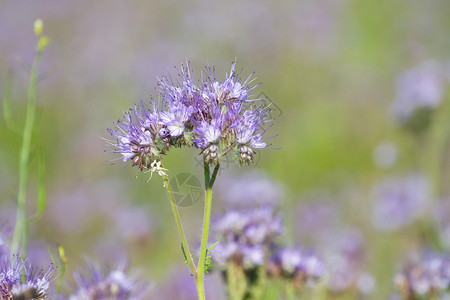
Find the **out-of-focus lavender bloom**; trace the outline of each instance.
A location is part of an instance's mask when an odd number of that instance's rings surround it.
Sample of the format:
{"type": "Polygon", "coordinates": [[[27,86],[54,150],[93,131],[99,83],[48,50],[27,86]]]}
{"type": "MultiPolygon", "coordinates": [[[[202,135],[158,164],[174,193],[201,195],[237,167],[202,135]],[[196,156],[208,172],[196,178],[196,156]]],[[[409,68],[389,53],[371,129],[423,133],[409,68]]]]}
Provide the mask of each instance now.
{"type": "Polygon", "coordinates": [[[55,277],[55,268],[52,264],[46,271],[32,267],[30,263],[27,259],[23,260],[17,256],[12,258],[11,261],[6,255],[0,259],[0,299],[43,299],[47,297],[49,290],[50,284],[55,277]]]}
{"type": "Polygon", "coordinates": [[[217,237],[220,243],[213,248],[212,257],[219,267],[225,267],[227,263],[232,262],[243,265],[247,270],[263,264],[268,250],[275,242],[276,238],[282,235],[283,229],[280,216],[275,211],[272,207],[267,206],[248,211],[229,211],[221,218],[215,221],[213,227],[217,237]]]}
{"type": "Polygon", "coordinates": [[[125,262],[120,262],[115,268],[108,267],[102,268],[99,266],[92,263],[88,263],[89,273],[74,273],[73,276],[77,284],[76,291],[68,298],[71,300],[85,300],[108,299],[115,299],[119,300],[126,299],[140,299],[145,290],[145,284],[133,276],[128,275],[127,272],[128,267],[125,262]]]}
{"type": "Polygon", "coordinates": [[[374,225],[380,230],[396,230],[411,223],[425,213],[429,202],[430,190],[428,181],[421,175],[416,174],[404,177],[386,179],[375,186],[374,191],[373,218],[374,225]]]}
{"type": "Polygon", "coordinates": [[[279,205],[285,194],[285,190],[282,184],[268,178],[266,174],[258,170],[254,170],[241,174],[228,174],[222,177],[220,181],[216,183],[215,187],[217,192],[217,197],[221,199],[226,205],[230,204],[233,208],[245,208],[269,205],[279,205]]]}
{"type": "Polygon", "coordinates": [[[394,282],[396,286],[403,295],[405,299],[415,299],[419,297],[426,297],[423,299],[427,299],[433,295],[436,296],[440,296],[446,293],[450,292],[450,257],[447,255],[436,253],[424,253],[418,257],[411,258],[402,271],[396,274],[394,278],[394,282]]]}
{"type": "Polygon", "coordinates": [[[297,290],[304,286],[322,278],[325,272],[325,267],[321,259],[312,253],[298,248],[285,248],[281,246],[280,239],[284,229],[279,215],[272,206],[262,206],[250,210],[240,211],[233,210],[228,212],[221,218],[215,221],[213,228],[219,243],[212,249],[211,254],[214,267],[222,271],[221,273],[227,283],[230,297],[240,297],[251,292],[253,288],[263,292],[265,288],[262,282],[266,282],[266,277],[276,280],[281,279],[297,290]],[[240,288],[234,285],[237,279],[240,283],[240,288]]]}
{"type": "Polygon", "coordinates": [[[436,108],[441,103],[443,94],[444,86],[443,70],[435,61],[428,61],[421,64],[416,67],[406,71],[398,78],[397,85],[397,95],[392,107],[393,112],[401,124],[405,124],[411,121],[420,110],[430,111],[436,108]]]}
{"type": "Polygon", "coordinates": [[[325,266],[321,259],[312,253],[311,252],[303,251],[297,248],[283,248],[279,250],[271,257],[269,265],[269,274],[274,277],[281,276],[304,282],[309,282],[317,280],[323,277],[325,273],[325,266]]]}

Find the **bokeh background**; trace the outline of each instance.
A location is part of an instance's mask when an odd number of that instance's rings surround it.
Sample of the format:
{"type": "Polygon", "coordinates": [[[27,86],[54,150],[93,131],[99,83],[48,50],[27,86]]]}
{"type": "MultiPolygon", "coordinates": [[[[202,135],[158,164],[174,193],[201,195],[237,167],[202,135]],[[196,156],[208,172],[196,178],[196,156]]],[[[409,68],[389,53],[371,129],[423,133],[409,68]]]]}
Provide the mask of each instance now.
{"type": "MultiPolygon", "coordinates": [[[[423,239],[416,229],[380,232],[372,222],[374,185],[386,178],[419,171],[430,180],[429,202],[433,203],[446,196],[443,190],[442,163],[444,155],[442,137],[448,130],[444,102],[442,111],[437,112],[420,149],[414,136],[399,125],[392,113],[392,105],[398,93],[398,79],[405,71],[430,62],[447,71],[442,80],[444,98],[448,90],[450,38],[450,5],[449,1],[387,0],[245,1],[26,1],[0,0],[0,91],[3,96],[8,71],[13,74],[12,108],[15,126],[22,129],[25,113],[29,68],[33,59],[36,40],[32,28],[35,18],[44,20],[45,33],[52,41],[43,56],[37,101],[38,108],[28,200],[30,215],[34,210],[37,181],[37,154],[41,148],[45,157],[48,206],[43,219],[32,225],[30,246],[37,260],[45,260],[48,245],[64,245],[71,269],[76,269],[83,256],[105,259],[127,254],[133,268],[139,268],[158,292],[173,291],[173,281],[180,277],[189,278],[188,270],[184,267],[176,229],[161,177],[142,173],[127,165],[111,165],[114,153],[104,152],[108,131],[129,107],[140,101],[158,97],[156,86],[158,76],[178,73],[180,64],[188,60],[199,79],[200,69],[209,63],[215,66],[220,78],[224,78],[234,60],[245,76],[254,71],[260,85],[254,94],[264,93],[274,105],[274,125],[268,132],[272,149],[260,151],[258,165],[245,168],[226,165],[219,174],[214,212],[218,213],[233,206],[227,200],[227,182],[251,172],[265,178],[259,186],[276,185],[278,198],[291,243],[315,247],[314,242],[302,240],[300,219],[305,219],[305,204],[326,203],[339,217],[338,225],[330,221],[330,227],[357,228],[365,241],[366,257],[365,268],[378,282],[372,299],[386,299],[393,291],[392,277],[407,252],[418,247],[423,239]]],[[[14,225],[21,135],[8,128],[2,118],[0,126],[0,221],[5,227],[14,225]]],[[[165,164],[171,175],[187,172],[202,179],[202,169],[194,158],[199,154],[197,150],[173,149],[168,155],[165,164]]],[[[200,237],[202,204],[202,199],[191,206],[180,208],[190,242],[195,249],[200,237]]]]}

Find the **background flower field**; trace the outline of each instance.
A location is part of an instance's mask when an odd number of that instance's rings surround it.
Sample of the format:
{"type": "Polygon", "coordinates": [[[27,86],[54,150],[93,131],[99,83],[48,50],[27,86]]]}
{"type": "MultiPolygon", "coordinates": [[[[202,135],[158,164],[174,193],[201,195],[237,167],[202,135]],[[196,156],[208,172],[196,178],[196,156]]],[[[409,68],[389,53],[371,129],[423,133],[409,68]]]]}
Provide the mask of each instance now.
{"type": "MultiPolygon", "coordinates": [[[[261,85],[251,92],[271,104],[274,125],[268,132],[270,148],[258,151],[256,165],[238,168],[234,163],[223,163],[214,188],[213,223],[232,210],[248,210],[267,205],[276,206],[283,222],[283,243],[288,246],[310,249],[323,258],[327,282],[318,287],[332,291],[333,297],[326,293],[313,294],[319,299],[385,299],[401,292],[409,260],[439,252],[450,265],[450,189],[448,185],[450,170],[450,102],[450,3],[446,1],[371,1],[367,0],[271,1],[178,2],[172,1],[23,1],[2,0],[0,4],[0,93],[3,97],[8,88],[8,74],[12,74],[11,107],[12,120],[5,118],[3,105],[0,129],[0,248],[10,242],[15,220],[18,183],[18,166],[27,101],[28,80],[36,41],[31,27],[38,17],[45,21],[45,34],[51,41],[43,54],[37,94],[37,105],[27,202],[30,216],[35,211],[39,179],[39,155],[44,156],[47,208],[41,219],[31,224],[28,258],[33,263],[46,269],[51,260],[48,249],[63,246],[68,261],[66,279],[70,282],[72,272],[82,269],[86,257],[100,263],[128,258],[130,266],[147,285],[147,297],[157,299],[196,299],[195,285],[184,262],[162,179],[119,164],[112,166],[109,160],[118,156],[104,151],[107,131],[126,109],[142,100],[158,97],[157,82],[162,75],[179,73],[180,63],[189,60],[196,80],[200,78],[200,69],[209,63],[213,63],[220,78],[224,78],[234,60],[244,79],[254,70],[261,85]],[[412,113],[417,107],[426,111],[424,119],[412,113]]],[[[202,180],[203,167],[196,159],[199,149],[172,149],[163,162],[170,177],[187,172],[202,180]]],[[[193,249],[199,248],[203,201],[203,195],[199,200],[179,208],[188,239],[193,249]]],[[[213,269],[206,278],[206,290],[212,299],[225,299],[225,289],[218,270],[213,269]]],[[[221,236],[213,226],[211,235],[221,236]]]]}

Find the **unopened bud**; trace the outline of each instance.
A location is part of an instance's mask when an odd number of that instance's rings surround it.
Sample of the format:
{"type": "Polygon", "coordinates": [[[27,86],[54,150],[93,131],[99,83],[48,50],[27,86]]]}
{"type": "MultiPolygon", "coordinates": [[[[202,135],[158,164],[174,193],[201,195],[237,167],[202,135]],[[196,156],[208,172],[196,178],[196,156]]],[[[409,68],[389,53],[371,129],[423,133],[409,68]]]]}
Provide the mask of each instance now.
{"type": "Polygon", "coordinates": [[[42,52],[48,45],[50,41],[48,37],[44,36],[43,36],[39,38],[37,46],[37,50],[38,52],[42,52]]]}
{"type": "Polygon", "coordinates": [[[37,19],[36,21],[35,19],[34,26],[34,32],[36,36],[37,38],[38,36],[38,38],[42,36],[43,30],[43,21],[41,19],[37,19]]]}

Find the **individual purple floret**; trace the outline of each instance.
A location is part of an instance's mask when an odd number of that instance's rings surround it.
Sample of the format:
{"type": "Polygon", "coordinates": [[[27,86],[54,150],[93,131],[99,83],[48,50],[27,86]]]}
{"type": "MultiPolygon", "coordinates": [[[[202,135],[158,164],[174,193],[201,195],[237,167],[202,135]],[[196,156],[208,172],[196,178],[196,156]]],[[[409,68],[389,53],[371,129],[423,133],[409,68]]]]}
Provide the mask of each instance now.
{"type": "Polygon", "coordinates": [[[444,80],[445,80],[442,68],[437,63],[432,61],[427,61],[401,74],[397,81],[397,93],[392,108],[394,114],[401,124],[406,124],[421,110],[433,110],[441,103],[444,89],[444,80]]]}
{"type": "Polygon", "coordinates": [[[242,80],[239,74],[235,73],[235,63],[233,63],[230,73],[223,82],[218,81],[214,68],[210,67],[206,69],[198,83],[193,81],[189,64],[182,67],[178,80],[174,82],[171,77],[162,77],[159,81],[159,88],[161,96],[161,105],[152,104],[148,106],[143,103],[134,107],[124,114],[124,120],[117,121],[115,130],[108,130],[114,139],[107,142],[114,148],[112,152],[122,154],[121,161],[132,161],[133,166],[138,166],[140,170],[155,170],[155,164],[161,160],[160,156],[166,153],[170,147],[194,146],[200,149],[206,163],[218,164],[228,153],[232,153],[241,165],[252,163],[255,159],[256,149],[267,148],[263,136],[270,120],[270,109],[258,99],[250,99],[250,92],[257,86],[250,86],[254,80],[252,73],[246,80],[242,80]]]}
{"type": "Polygon", "coordinates": [[[281,236],[283,232],[283,228],[280,217],[272,207],[267,206],[248,211],[228,211],[222,218],[215,221],[213,228],[220,243],[214,247],[212,254],[213,260],[221,267],[225,267],[227,263],[232,261],[248,269],[263,265],[267,253],[270,247],[274,244],[276,239],[281,236]]]}
{"type": "Polygon", "coordinates": [[[46,271],[32,267],[27,259],[23,260],[16,256],[11,259],[5,256],[0,261],[0,299],[43,299],[47,297],[50,284],[55,277],[56,268],[52,265],[46,271]]]}
{"type": "Polygon", "coordinates": [[[411,260],[404,268],[401,272],[397,273],[394,278],[394,283],[405,299],[432,299],[429,297],[439,297],[450,292],[450,257],[447,255],[436,253],[431,253],[423,253],[421,256],[411,260]]]}
{"type": "Polygon", "coordinates": [[[120,300],[125,299],[129,300],[140,299],[145,289],[145,285],[136,278],[132,276],[127,275],[127,268],[126,264],[122,262],[113,268],[109,267],[102,268],[92,263],[88,263],[89,273],[74,273],[73,276],[77,285],[76,291],[68,298],[71,300],[82,300],[113,299],[120,300]]]}
{"type": "Polygon", "coordinates": [[[421,176],[416,174],[403,177],[386,179],[375,186],[374,191],[373,218],[374,225],[380,230],[386,231],[399,229],[411,223],[425,213],[430,200],[430,188],[427,180],[421,176]]]}

